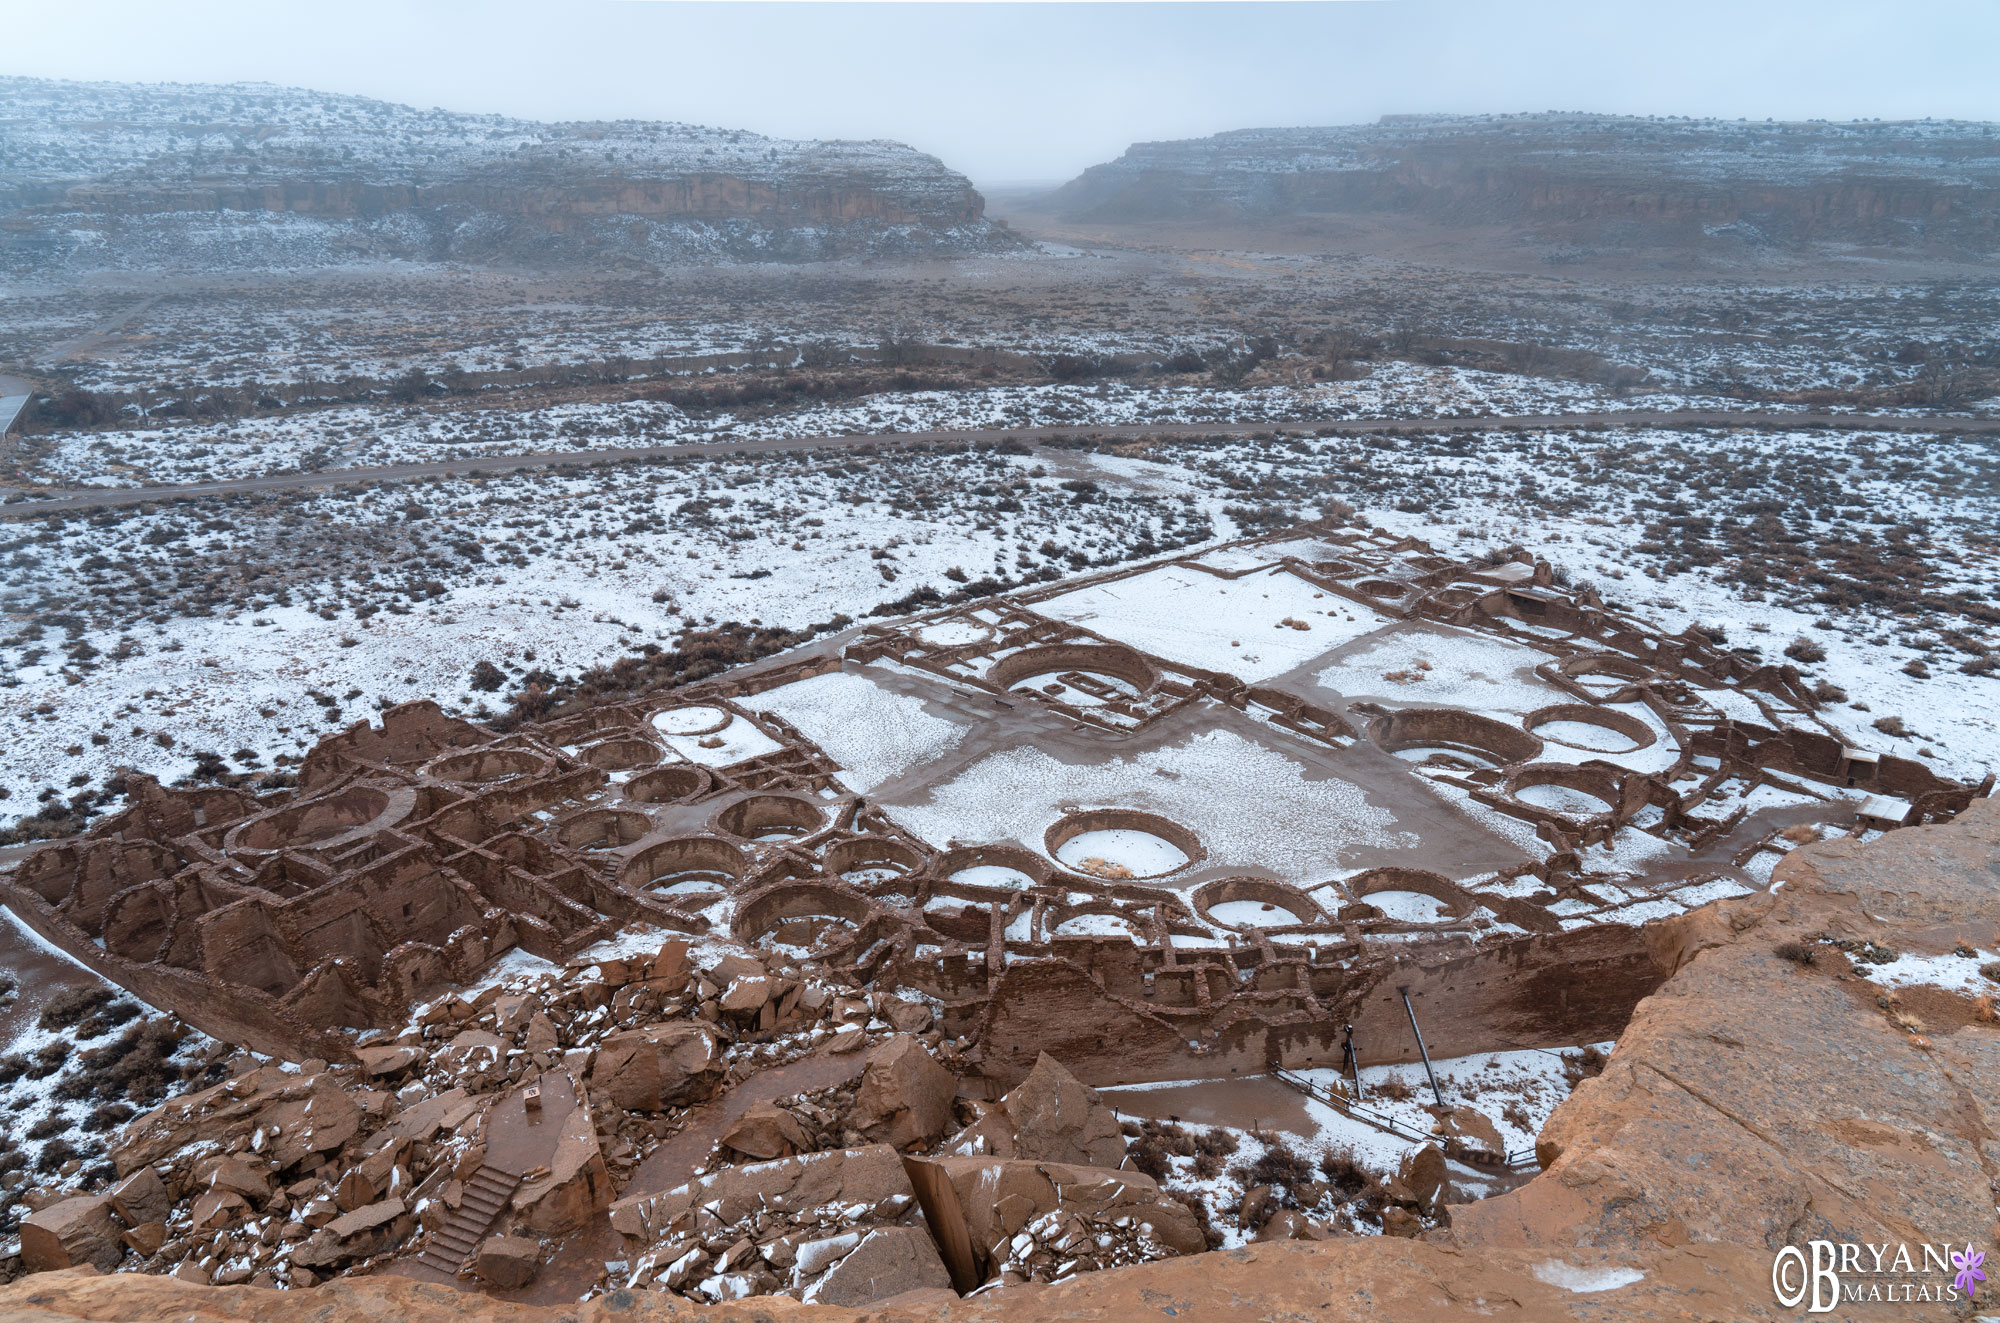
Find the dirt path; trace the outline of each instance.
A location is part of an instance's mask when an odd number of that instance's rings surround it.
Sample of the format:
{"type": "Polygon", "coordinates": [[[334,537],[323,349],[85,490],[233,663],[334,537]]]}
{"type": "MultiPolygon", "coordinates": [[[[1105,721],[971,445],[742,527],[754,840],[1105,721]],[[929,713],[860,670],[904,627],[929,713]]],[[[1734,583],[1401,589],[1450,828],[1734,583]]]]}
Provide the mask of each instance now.
{"type": "Polygon", "coordinates": [[[589,468],[643,459],[774,453],[953,443],[992,443],[1007,438],[1036,442],[1087,436],[1113,438],[1290,435],[1355,435],[1435,432],[1459,427],[1516,431],[1603,426],[1614,427],[1812,429],[2000,434],[2000,417],[1872,415],[1797,412],[1689,410],[1452,417],[1359,419],[1221,424],[1143,424],[984,429],[838,435],[579,451],[518,453],[175,485],[63,491],[44,498],[11,501],[0,508],[0,516],[31,517],[52,509],[85,509],[283,490],[312,489],[424,478],[531,470],[589,468]]]}

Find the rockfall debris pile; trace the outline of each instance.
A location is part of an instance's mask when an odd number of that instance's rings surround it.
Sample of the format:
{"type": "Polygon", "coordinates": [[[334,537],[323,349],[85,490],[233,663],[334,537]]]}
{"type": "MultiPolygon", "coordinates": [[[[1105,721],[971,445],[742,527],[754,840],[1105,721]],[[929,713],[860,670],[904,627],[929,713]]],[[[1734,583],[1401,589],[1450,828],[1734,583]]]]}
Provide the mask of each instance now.
{"type": "MultiPolygon", "coordinates": [[[[555,963],[519,956],[482,983],[418,1006],[403,1029],[359,1034],[352,1062],[275,1063],[246,1052],[218,1061],[221,1082],[172,1098],[126,1124],[107,1154],[116,1177],[73,1188],[29,1187],[18,1244],[6,1246],[8,1275],[73,1267],[166,1274],[197,1283],[304,1288],[335,1276],[387,1271],[507,1290],[532,1283],[570,1235],[609,1220],[626,1252],[577,1284],[582,1292],[637,1288],[710,1301],[779,1294],[830,1304],[859,1304],[916,1291],[967,1293],[987,1284],[1047,1280],[1211,1248],[1208,1213],[1133,1165],[1127,1127],[1097,1095],[1046,1054],[1022,1083],[997,1101],[958,1097],[965,1063],[922,1000],[861,991],[732,943],[678,939],[555,963]],[[743,1080],[798,1066],[802,1088],[730,1107],[726,1095],[743,1080]],[[692,1137],[654,1163],[647,1160],[684,1131],[692,1137]]],[[[1324,1234],[1303,1221],[1285,1234],[1324,1234]]]]}
{"type": "MultiPolygon", "coordinates": [[[[6,1276],[80,1265],[171,1274],[190,1281],[296,1287],[406,1259],[446,1274],[475,1270],[489,1280],[532,1277],[547,1241],[580,1228],[604,1211],[647,1154],[679,1128],[686,1113],[740,1078],[818,1051],[837,1056],[895,1039],[871,1088],[895,1090],[913,1073],[944,1092],[911,1121],[884,1097],[880,1121],[862,1127],[897,1143],[949,1113],[957,1076],[929,1056],[926,1045],[954,1059],[923,1005],[821,982],[776,959],[713,944],[691,957],[688,941],[671,939],[647,951],[573,960],[565,967],[526,957],[500,968],[484,984],[421,1005],[401,1032],[359,1035],[353,1063],[272,1063],[245,1052],[223,1063],[224,1081],[171,1099],[128,1123],[109,1149],[116,1177],[94,1189],[28,1187],[18,1243],[1,1247],[6,1276]]],[[[739,1152],[766,1153],[839,1143],[842,1119],[825,1113],[806,1126],[773,1109],[745,1116],[730,1135],[739,1152]]]]}
{"type": "MultiPolygon", "coordinates": [[[[1205,1199],[1164,1185],[1185,1130],[1123,1122],[1097,1094],[1045,1053],[1016,1088],[996,1100],[959,1096],[967,1064],[924,1000],[858,989],[733,942],[659,937],[597,948],[563,964],[516,955],[479,984],[418,1005],[402,1029],[358,1034],[352,1062],[275,1063],[245,1052],[215,1062],[221,1082],[172,1098],[129,1122],[108,1149],[110,1171],[71,1189],[29,1187],[18,1244],[6,1247],[8,1275],[80,1266],[171,1275],[193,1283],[304,1288],[335,1276],[385,1271],[506,1290],[525,1287],[559,1256],[565,1238],[607,1222],[624,1242],[624,1258],[586,1264],[577,1293],[646,1289],[708,1302],[777,1294],[848,1306],[918,1291],[961,1293],[1200,1252],[1222,1243],[1205,1199]],[[754,1076],[761,1096],[726,1097],[754,1076]]],[[[1340,1223],[1313,1210],[1338,1191],[1248,1178],[1227,1211],[1255,1239],[1325,1239],[1340,1223]]],[[[1365,1208],[1391,1234],[1415,1234],[1437,1210],[1443,1160],[1435,1180],[1369,1181],[1365,1208]]]]}

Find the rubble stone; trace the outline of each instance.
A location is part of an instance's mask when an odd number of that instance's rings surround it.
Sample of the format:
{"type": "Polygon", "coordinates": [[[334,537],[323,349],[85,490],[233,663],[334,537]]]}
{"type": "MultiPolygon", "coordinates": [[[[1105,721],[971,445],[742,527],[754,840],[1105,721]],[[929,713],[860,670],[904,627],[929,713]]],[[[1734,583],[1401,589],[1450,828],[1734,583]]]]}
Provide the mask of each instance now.
{"type": "Polygon", "coordinates": [[[505,1289],[516,1289],[527,1285],[538,1272],[542,1247],[538,1240],[503,1235],[490,1237],[481,1243],[474,1258],[474,1271],[489,1284],[505,1289]]]}
{"type": "Polygon", "coordinates": [[[734,1122],[721,1141],[726,1147],[753,1159],[769,1160],[788,1156],[811,1148],[811,1140],[797,1118],[790,1112],[771,1103],[759,1103],[750,1107],[734,1122]]]}

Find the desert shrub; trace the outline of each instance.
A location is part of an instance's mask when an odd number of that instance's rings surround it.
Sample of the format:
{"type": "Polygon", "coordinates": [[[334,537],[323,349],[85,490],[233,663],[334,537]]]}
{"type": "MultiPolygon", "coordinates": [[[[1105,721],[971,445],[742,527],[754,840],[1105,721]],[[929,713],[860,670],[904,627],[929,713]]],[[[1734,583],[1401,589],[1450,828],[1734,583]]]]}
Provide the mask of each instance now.
{"type": "Polygon", "coordinates": [[[1374,1092],[1395,1101],[1406,1101],[1413,1096],[1413,1090],[1400,1076],[1391,1076],[1372,1087],[1374,1092]]]}
{"type": "Polygon", "coordinates": [[[72,1045],[66,1041],[59,1040],[45,1045],[30,1055],[27,1076],[32,1079],[42,1079],[52,1074],[62,1066],[69,1056],[72,1045]]]}
{"type": "Polygon", "coordinates": [[[1266,1151],[1253,1161],[1239,1166],[1235,1173],[1246,1187],[1264,1185],[1273,1187],[1282,1206],[1297,1206],[1297,1189],[1314,1179],[1314,1168],[1311,1162],[1281,1138],[1273,1136],[1265,1139],[1266,1151]]]}
{"type": "Polygon", "coordinates": [[[1795,941],[1787,941],[1774,946],[1774,954],[1780,958],[1803,967],[1812,965],[1816,958],[1816,951],[1811,945],[1795,941]]]}
{"type": "Polygon", "coordinates": [[[37,1021],[37,1027],[44,1032],[73,1028],[93,1012],[109,1003],[116,995],[111,989],[101,986],[89,986],[68,989],[55,995],[45,1005],[37,1021]]]}
{"type": "Polygon", "coordinates": [[[1906,736],[1909,732],[1902,718],[1892,715],[1878,718],[1872,723],[1874,729],[1882,733],[1896,737],[1906,736]]]}
{"type": "Polygon", "coordinates": [[[120,1102],[99,1104],[88,1114],[83,1123],[84,1128],[92,1132],[102,1132],[123,1124],[135,1115],[135,1109],[128,1104],[120,1102]]]}
{"type": "Polygon", "coordinates": [[[1356,1156],[1351,1148],[1342,1147],[1329,1150],[1320,1157],[1319,1170],[1325,1180],[1343,1201],[1353,1198],[1369,1185],[1373,1179],[1372,1175],[1356,1156]]]}
{"type": "Polygon", "coordinates": [[[34,1123],[26,1132],[26,1138],[33,1140],[48,1139],[63,1132],[69,1128],[69,1123],[61,1114],[51,1113],[34,1123]]]}
{"type": "Polygon", "coordinates": [[[1824,647],[1816,641],[1801,635],[1794,639],[1784,650],[1784,655],[1788,658],[1803,663],[1810,664],[1823,661],[1826,655],[1824,647]]]}
{"type": "Polygon", "coordinates": [[[66,1138],[56,1137],[44,1144],[35,1165],[37,1171],[44,1174],[55,1173],[65,1162],[82,1155],[66,1138]]]}
{"type": "Polygon", "coordinates": [[[157,1017],[128,1026],[114,1041],[78,1054],[78,1068],[65,1075],[55,1086],[56,1097],[72,1100],[97,1098],[109,1101],[124,1099],[143,1104],[156,1103],[184,1078],[185,1071],[171,1059],[183,1036],[168,1018],[157,1017]]]}
{"type": "Polygon", "coordinates": [[[1573,1091],[1584,1079],[1594,1078],[1600,1074],[1608,1059],[1605,1053],[1593,1045],[1583,1049],[1573,1056],[1565,1055],[1564,1073],[1569,1086],[1573,1091]]]}

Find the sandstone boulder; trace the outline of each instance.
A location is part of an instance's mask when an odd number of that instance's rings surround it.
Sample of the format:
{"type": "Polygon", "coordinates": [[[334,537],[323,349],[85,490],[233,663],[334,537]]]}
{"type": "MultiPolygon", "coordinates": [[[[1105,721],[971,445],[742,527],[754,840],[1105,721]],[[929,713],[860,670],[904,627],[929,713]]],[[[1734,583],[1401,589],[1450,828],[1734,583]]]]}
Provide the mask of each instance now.
{"type": "Polygon", "coordinates": [[[899,1033],[874,1048],[868,1056],[851,1115],[852,1125],[869,1139],[901,1148],[916,1142],[928,1143],[940,1137],[950,1122],[958,1083],[956,1075],[938,1063],[916,1038],[899,1033]]]}
{"type": "Polygon", "coordinates": [[[103,1196],[85,1196],[61,1200],[47,1205],[24,1218],[19,1229],[22,1265],[28,1273],[45,1272],[87,1265],[109,1272],[122,1260],[125,1249],[110,1198],[103,1196]]]}
{"type": "Polygon", "coordinates": [[[490,1237],[479,1246],[474,1259],[474,1270],[479,1277],[491,1285],[504,1289],[517,1289],[528,1284],[538,1272],[542,1245],[537,1240],[503,1235],[490,1237]]]}
{"type": "Polygon", "coordinates": [[[111,1191],[109,1196],[118,1215],[128,1226],[137,1227],[150,1222],[164,1221],[175,1201],[156,1168],[145,1167],[124,1178],[111,1191]]]}
{"type": "Polygon", "coordinates": [[[758,1103],[746,1110],[722,1137],[722,1143],[728,1148],[749,1158],[767,1160],[789,1156],[810,1149],[811,1141],[803,1126],[792,1113],[772,1103],[758,1103]]]}
{"type": "Polygon", "coordinates": [[[1002,1098],[1002,1107],[1012,1125],[1012,1149],[1015,1157],[1093,1167],[1115,1168],[1123,1164],[1127,1147],[1119,1120],[1094,1090],[1083,1084],[1045,1052],[1021,1084],[1002,1098]]]}
{"type": "Polygon", "coordinates": [[[834,1306],[861,1306],[916,1290],[950,1290],[951,1281],[930,1234],[921,1227],[885,1227],[870,1231],[857,1247],[843,1257],[805,1293],[807,1301],[834,1306]]]}
{"type": "Polygon", "coordinates": [[[1415,1203],[1426,1208],[1434,1206],[1448,1179],[1447,1159],[1436,1144],[1424,1144],[1406,1153],[1399,1164],[1397,1180],[1415,1203]]]}
{"type": "Polygon", "coordinates": [[[154,1220],[136,1225],[124,1232],[121,1238],[124,1244],[142,1257],[149,1257],[158,1251],[166,1238],[166,1227],[162,1221],[154,1220]]]}
{"type": "Polygon", "coordinates": [[[392,1045],[358,1047],[356,1054],[364,1074],[371,1079],[397,1074],[415,1064],[422,1056],[421,1050],[413,1045],[392,1045]]]}
{"type": "Polygon", "coordinates": [[[735,979],[730,983],[720,999],[720,1008],[726,1013],[734,1015],[752,1015],[760,1011],[772,999],[775,981],[764,976],[747,976],[735,979]]]}
{"type": "Polygon", "coordinates": [[[1485,1114],[1470,1106],[1460,1105],[1438,1119],[1435,1129],[1446,1141],[1446,1146],[1453,1149],[1467,1161],[1495,1166],[1505,1161],[1505,1145],[1494,1124],[1485,1114]]]}
{"type": "Polygon", "coordinates": [[[614,1034],[599,1047],[591,1065],[590,1086],[626,1110],[658,1111],[670,1106],[686,1106],[710,1097],[721,1080],[725,1069],[714,1032],[703,1025],[682,1021],[614,1034]]]}
{"type": "Polygon", "coordinates": [[[248,1154],[230,1153],[202,1159],[195,1164],[192,1174],[196,1189],[233,1192],[251,1205],[263,1205],[270,1197],[270,1172],[262,1161],[248,1154]]]}

